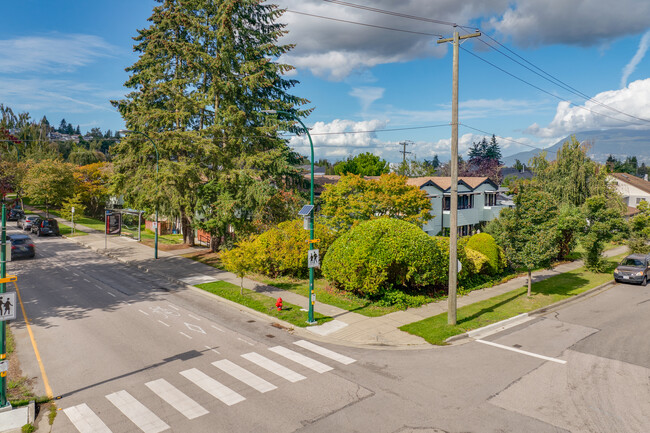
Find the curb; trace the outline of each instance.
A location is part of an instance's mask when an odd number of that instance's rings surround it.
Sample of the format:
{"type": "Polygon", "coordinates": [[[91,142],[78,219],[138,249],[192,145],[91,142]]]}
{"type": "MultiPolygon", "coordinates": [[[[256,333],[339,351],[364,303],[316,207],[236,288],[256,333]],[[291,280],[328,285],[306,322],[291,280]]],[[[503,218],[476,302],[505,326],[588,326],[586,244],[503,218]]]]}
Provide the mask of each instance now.
{"type": "Polygon", "coordinates": [[[582,298],[593,295],[601,291],[603,291],[616,284],[615,280],[611,280],[577,295],[559,301],[544,307],[525,313],[479,328],[447,338],[444,342],[451,343],[461,341],[467,339],[476,339],[475,336],[485,334],[481,336],[487,336],[500,331],[513,327],[554,310],[562,306],[581,299],[582,298]]]}

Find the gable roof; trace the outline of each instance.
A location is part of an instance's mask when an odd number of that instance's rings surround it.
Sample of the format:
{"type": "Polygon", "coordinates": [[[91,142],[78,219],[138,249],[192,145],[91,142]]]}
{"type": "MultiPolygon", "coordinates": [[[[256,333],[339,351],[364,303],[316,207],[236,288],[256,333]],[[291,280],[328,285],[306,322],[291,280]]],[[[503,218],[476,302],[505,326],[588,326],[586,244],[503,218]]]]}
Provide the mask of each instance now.
{"type": "Polygon", "coordinates": [[[644,191],[650,194],[650,182],[642,179],[630,174],[624,173],[611,173],[610,175],[618,180],[626,183],[644,191]]]}
{"type": "MultiPolygon", "coordinates": [[[[415,178],[407,178],[407,184],[419,187],[420,188],[424,186],[429,182],[443,191],[448,191],[451,187],[451,177],[419,177],[415,178]]],[[[486,182],[493,186],[496,190],[499,187],[486,177],[458,177],[459,184],[465,184],[470,189],[475,189],[486,182]]]]}

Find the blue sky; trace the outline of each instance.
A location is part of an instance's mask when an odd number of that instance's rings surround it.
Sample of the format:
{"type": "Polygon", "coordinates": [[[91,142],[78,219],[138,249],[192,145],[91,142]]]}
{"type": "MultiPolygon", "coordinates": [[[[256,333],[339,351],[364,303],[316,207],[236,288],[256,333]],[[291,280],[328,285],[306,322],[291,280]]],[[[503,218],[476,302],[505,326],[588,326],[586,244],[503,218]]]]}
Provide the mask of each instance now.
{"type": "MultiPolygon", "coordinates": [[[[363,152],[372,152],[394,163],[402,159],[400,141],[410,141],[408,157],[449,159],[452,63],[451,46],[437,44],[438,35],[451,36],[455,27],[430,22],[436,20],[459,24],[461,34],[480,29],[486,36],[464,42],[460,55],[460,152],[487,134],[496,134],[504,155],[550,145],[569,134],[580,131],[618,127],[650,128],[650,117],[650,20],[650,2],[639,0],[618,0],[614,9],[610,1],[522,0],[404,0],[357,0],[349,2],[317,0],[279,0],[275,2],[288,10],[280,21],[287,23],[286,43],[296,43],[296,48],[281,60],[297,67],[292,76],[301,82],[292,92],[310,100],[314,111],[304,122],[311,127],[316,158],[338,159],[363,152]],[[488,43],[532,69],[536,67],[594,99],[588,102],[518,65],[484,43],[488,43]],[[426,21],[370,11],[367,7],[430,20],[426,21]]],[[[63,118],[86,131],[94,127],[117,130],[125,125],[108,100],[123,98],[127,67],[138,59],[132,49],[135,31],[149,26],[147,20],[156,1],[146,0],[78,1],[21,0],[5,3],[0,21],[0,102],[39,120],[44,115],[55,125],[63,118]]],[[[309,154],[306,140],[295,136],[290,144],[305,156],[309,154]]]]}

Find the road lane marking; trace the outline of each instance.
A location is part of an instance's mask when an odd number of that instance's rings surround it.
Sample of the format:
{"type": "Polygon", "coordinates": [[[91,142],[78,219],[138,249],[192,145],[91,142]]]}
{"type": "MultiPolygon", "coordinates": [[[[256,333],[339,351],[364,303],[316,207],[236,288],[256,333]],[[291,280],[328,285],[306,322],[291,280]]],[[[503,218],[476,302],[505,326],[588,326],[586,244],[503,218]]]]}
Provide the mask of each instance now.
{"type": "Polygon", "coordinates": [[[185,326],[190,330],[196,332],[204,334],[206,334],[206,333],[200,326],[192,324],[190,324],[186,322],[184,322],[185,326]]]}
{"type": "Polygon", "coordinates": [[[307,378],[265,357],[254,352],[250,353],[241,355],[242,357],[271,372],[291,382],[296,382],[307,378]]]}
{"type": "Polygon", "coordinates": [[[112,394],[106,395],[106,398],[119,410],[145,433],[157,433],[171,428],[166,423],[159,418],[151,411],[126,391],[122,390],[112,394]]]}
{"type": "Polygon", "coordinates": [[[278,388],[269,382],[243,368],[228,360],[223,360],[217,361],[212,363],[213,365],[226,373],[252,387],[261,393],[264,393],[278,388]]]}
{"type": "Polygon", "coordinates": [[[83,280],[89,283],[91,282],[91,281],[85,278],[83,278],[83,280]]]}
{"type": "Polygon", "coordinates": [[[247,341],[243,339],[238,337],[238,341],[239,340],[251,346],[254,346],[254,344],[247,341]]]}
{"type": "Polygon", "coordinates": [[[192,339],[192,337],[188,335],[183,332],[178,332],[183,335],[189,339],[192,339]]]}
{"type": "Polygon", "coordinates": [[[79,277],[79,274],[78,274],[74,272],[72,272],[72,274],[78,277],[79,277]]]}
{"type": "Polygon", "coordinates": [[[202,389],[229,406],[230,406],[245,400],[245,398],[239,394],[199,370],[195,368],[189,369],[179,373],[202,389]]]}
{"type": "Polygon", "coordinates": [[[225,332],[224,330],[214,325],[211,325],[213,328],[221,332],[225,332]]]}
{"type": "Polygon", "coordinates": [[[218,354],[220,354],[220,352],[215,349],[210,347],[211,346],[204,346],[205,348],[210,350],[218,354]]]}
{"type": "Polygon", "coordinates": [[[319,373],[323,373],[334,369],[327,365],[308,357],[284,347],[280,346],[269,348],[269,350],[277,354],[302,365],[306,367],[319,373]]]}
{"type": "Polygon", "coordinates": [[[106,293],[113,297],[116,297],[116,295],[112,293],[107,291],[106,293]]]}
{"type": "Polygon", "coordinates": [[[96,287],[102,290],[104,290],[104,288],[96,284],[95,285],[96,287]]]}
{"type": "Polygon", "coordinates": [[[209,413],[206,409],[162,378],[154,381],[148,382],[145,385],[174,408],[190,420],[209,413]]]}
{"type": "Polygon", "coordinates": [[[147,316],[149,316],[149,314],[144,311],[140,309],[137,311],[139,311],[143,314],[147,316]]]}
{"type": "Polygon", "coordinates": [[[84,403],[79,405],[67,408],[63,410],[70,420],[80,433],[112,433],[111,431],[93,411],[84,403]]]}
{"type": "Polygon", "coordinates": [[[511,351],[522,354],[541,359],[554,362],[561,364],[566,364],[567,361],[542,355],[537,354],[530,352],[507,346],[492,342],[483,340],[474,340],[481,343],[511,351]]]}
{"type": "Polygon", "coordinates": [[[305,340],[300,340],[293,343],[303,348],[331,359],[343,364],[346,365],[356,362],[356,360],[352,358],[346,356],[335,352],[317,345],[305,340]]]}
{"type": "Polygon", "coordinates": [[[28,317],[26,313],[20,292],[17,283],[13,281],[15,288],[21,308],[26,327],[30,338],[43,380],[43,382],[47,395],[50,399],[53,398],[53,393],[46,373],[40,355],[28,317]]]}
{"type": "Polygon", "coordinates": [[[164,322],[160,320],[158,320],[160,323],[168,327],[170,327],[170,325],[165,323],[166,322],[164,322]]]}
{"type": "Polygon", "coordinates": [[[201,319],[193,315],[188,313],[188,316],[198,321],[201,321],[201,319]]]}
{"type": "Polygon", "coordinates": [[[168,303],[169,306],[177,310],[180,310],[180,308],[176,307],[176,306],[170,303],[168,303]]]}

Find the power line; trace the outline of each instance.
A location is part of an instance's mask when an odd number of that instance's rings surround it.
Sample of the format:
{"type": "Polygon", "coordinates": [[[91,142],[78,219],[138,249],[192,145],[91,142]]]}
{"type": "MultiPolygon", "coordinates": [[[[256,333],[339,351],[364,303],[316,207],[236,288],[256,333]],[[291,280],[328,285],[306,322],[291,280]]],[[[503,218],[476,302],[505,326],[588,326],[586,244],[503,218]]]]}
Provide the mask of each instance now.
{"type": "Polygon", "coordinates": [[[468,125],[464,123],[460,123],[459,125],[464,127],[475,131],[480,132],[486,135],[494,135],[499,137],[499,139],[507,141],[524,146],[529,147],[535,150],[541,151],[545,151],[551,153],[557,153],[557,151],[550,151],[547,149],[542,148],[526,143],[512,139],[496,135],[498,134],[488,132],[468,125]]]}
{"type": "Polygon", "coordinates": [[[359,9],[380,13],[404,18],[421,21],[445,25],[450,26],[457,26],[457,24],[451,22],[417,16],[375,8],[342,1],[338,0],[322,0],[326,2],[359,9]]]}
{"type": "Polygon", "coordinates": [[[493,67],[510,76],[542,92],[548,95],[561,101],[566,101],[571,105],[577,108],[588,111],[596,115],[607,117],[616,121],[626,123],[632,125],[638,125],[638,122],[633,122],[621,119],[602,113],[595,111],[590,109],[585,106],[578,105],[546,90],[529,82],[524,79],[517,76],[511,73],[489,61],[470,51],[462,47],[459,47],[469,54],[488,64],[493,67]]]}
{"type": "Polygon", "coordinates": [[[324,19],[329,20],[345,23],[358,25],[368,27],[394,31],[412,34],[441,37],[441,35],[433,33],[429,33],[413,31],[382,26],[359,22],[340,19],[331,17],[327,17],[319,15],[296,11],[287,9],[287,12],[324,19]]]}
{"type": "Polygon", "coordinates": [[[534,68],[540,71],[540,73],[522,63],[480,38],[479,39],[482,43],[519,65],[542,78],[543,79],[579,97],[592,102],[602,107],[643,122],[650,122],[650,120],[638,117],[624,112],[601,102],[576,89],[558,78],[538,67],[496,40],[487,34],[483,33],[483,34],[502,47],[534,68]]]}

